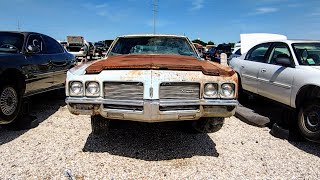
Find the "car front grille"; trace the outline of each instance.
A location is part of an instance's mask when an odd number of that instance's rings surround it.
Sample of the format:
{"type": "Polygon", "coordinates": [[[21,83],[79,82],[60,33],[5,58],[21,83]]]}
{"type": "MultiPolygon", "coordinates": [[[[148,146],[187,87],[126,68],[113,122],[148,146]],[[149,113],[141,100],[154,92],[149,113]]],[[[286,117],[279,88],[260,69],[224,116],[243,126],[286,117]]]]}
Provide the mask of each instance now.
{"type": "Polygon", "coordinates": [[[144,91],[143,87],[143,83],[139,82],[104,82],[104,98],[106,99],[125,100],[143,100],[143,91],[144,91]]]}
{"type": "Polygon", "coordinates": [[[167,99],[175,99],[188,100],[192,100],[199,99],[200,97],[200,85],[199,83],[179,82],[165,82],[160,84],[160,92],[159,96],[160,100],[167,99]]]}

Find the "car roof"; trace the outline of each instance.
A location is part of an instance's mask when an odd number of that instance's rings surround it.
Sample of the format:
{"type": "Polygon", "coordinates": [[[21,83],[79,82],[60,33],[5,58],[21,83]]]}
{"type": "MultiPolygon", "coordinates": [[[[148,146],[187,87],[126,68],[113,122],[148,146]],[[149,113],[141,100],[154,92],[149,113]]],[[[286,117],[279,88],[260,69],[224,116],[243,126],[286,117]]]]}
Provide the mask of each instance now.
{"type": "Polygon", "coordinates": [[[293,39],[289,40],[274,40],[261,42],[258,44],[266,43],[279,42],[283,42],[288,44],[299,43],[320,43],[320,40],[296,40],[293,39]]]}
{"type": "Polygon", "coordinates": [[[26,35],[33,34],[45,35],[40,33],[35,32],[21,31],[0,31],[2,33],[6,32],[9,33],[14,33],[26,35]]]}
{"type": "Polygon", "coordinates": [[[131,35],[127,35],[117,36],[120,37],[177,37],[186,38],[186,36],[175,35],[169,34],[133,34],[131,35]]]}

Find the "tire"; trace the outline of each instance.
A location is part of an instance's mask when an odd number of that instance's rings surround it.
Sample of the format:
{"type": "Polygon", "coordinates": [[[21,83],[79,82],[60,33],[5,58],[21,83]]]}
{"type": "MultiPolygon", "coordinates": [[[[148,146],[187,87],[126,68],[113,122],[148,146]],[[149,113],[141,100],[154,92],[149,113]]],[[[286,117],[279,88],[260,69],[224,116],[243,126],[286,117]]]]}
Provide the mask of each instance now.
{"type": "Polygon", "coordinates": [[[320,140],[320,100],[312,100],[314,101],[309,101],[303,105],[299,108],[298,119],[298,126],[299,130],[303,137],[309,140],[319,142],[320,140]]]}
{"type": "Polygon", "coordinates": [[[18,91],[16,86],[12,84],[8,83],[7,84],[1,87],[0,88],[0,121],[4,122],[6,124],[10,123],[15,121],[19,115],[21,110],[22,98],[21,93],[18,91]]]}
{"type": "Polygon", "coordinates": [[[212,118],[205,117],[207,118],[202,118],[198,120],[194,121],[192,121],[192,127],[194,131],[194,132],[199,133],[213,133],[219,131],[222,127],[224,122],[224,118],[210,117],[212,118]]]}
{"type": "Polygon", "coordinates": [[[101,115],[93,115],[95,116],[91,116],[91,120],[92,134],[95,136],[105,136],[107,134],[109,127],[110,120],[108,119],[103,118],[101,115]]]}

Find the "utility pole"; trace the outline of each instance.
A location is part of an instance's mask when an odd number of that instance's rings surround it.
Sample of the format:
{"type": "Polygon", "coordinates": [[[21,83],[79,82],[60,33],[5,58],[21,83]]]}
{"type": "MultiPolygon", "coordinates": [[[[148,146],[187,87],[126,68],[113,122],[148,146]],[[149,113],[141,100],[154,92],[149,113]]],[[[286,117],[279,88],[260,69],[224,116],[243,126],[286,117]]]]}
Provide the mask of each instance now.
{"type": "Polygon", "coordinates": [[[156,6],[157,0],[154,0],[153,8],[154,16],[153,21],[154,19],[153,25],[154,23],[154,34],[156,34],[156,15],[157,9],[156,11],[157,5],[156,6]]]}

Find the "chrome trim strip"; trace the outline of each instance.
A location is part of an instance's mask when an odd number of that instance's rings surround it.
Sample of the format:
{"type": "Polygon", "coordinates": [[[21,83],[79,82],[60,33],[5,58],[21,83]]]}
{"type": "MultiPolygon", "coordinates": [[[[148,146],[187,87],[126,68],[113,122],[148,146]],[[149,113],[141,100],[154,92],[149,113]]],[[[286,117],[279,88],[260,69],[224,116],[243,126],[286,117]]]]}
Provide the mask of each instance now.
{"type": "Polygon", "coordinates": [[[123,105],[130,105],[139,106],[143,106],[144,102],[145,101],[139,100],[119,100],[105,99],[100,97],[96,98],[80,97],[67,97],[66,99],[66,103],[77,103],[94,104],[106,104],[123,105]]]}
{"type": "Polygon", "coordinates": [[[242,77],[250,79],[257,80],[258,78],[257,77],[245,74],[242,74],[242,77]]]}
{"type": "Polygon", "coordinates": [[[272,82],[266,79],[258,78],[259,83],[260,82],[267,83],[267,84],[276,86],[287,89],[291,89],[291,86],[277,82],[272,82]]]}
{"type": "Polygon", "coordinates": [[[212,99],[188,100],[137,100],[118,100],[104,99],[100,97],[98,98],[93,98],[83,97],[79,98],[75,97],[67,97],[66,99],[66,103],[70,104],[71,103],[75,103],[96,104],[107,104],[122,105],[126,105],[143,106],[145,102],[146,103],[158,104],[161,106],[174,106],[185,105],[183,106],[192,105],[204,105],[223,106],[236,106],[239,104],[237,100],[231,99],[233,100],[223,99],[212,99]]]}

